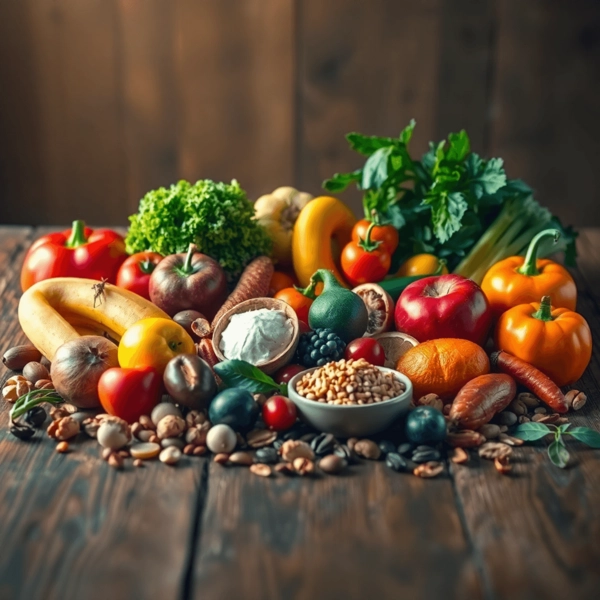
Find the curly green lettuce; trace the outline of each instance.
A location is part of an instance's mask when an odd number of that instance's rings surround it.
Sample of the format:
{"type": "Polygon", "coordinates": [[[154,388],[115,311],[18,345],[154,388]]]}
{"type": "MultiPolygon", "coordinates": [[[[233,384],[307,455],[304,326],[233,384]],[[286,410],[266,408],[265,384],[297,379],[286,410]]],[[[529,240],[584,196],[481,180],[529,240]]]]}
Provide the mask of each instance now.
{"type": "Polygon", "coordinates": [[[191,242],[195,243],[199,251],[208,255],[218,261],[231,278],[238,277],[246,265],[258,255],[270,255],[272,243],[264,228],[254,219],[254,207],[237,181],[233,180],[231,184],[202,180],[193,184],[183,180],[166,188],[161,188],[148,192],[140,202],[138,213],[129,217],[130,225],[126,240],[127,252],[132,253],[150,250],[164,255],[185,252],[191,242]]]}

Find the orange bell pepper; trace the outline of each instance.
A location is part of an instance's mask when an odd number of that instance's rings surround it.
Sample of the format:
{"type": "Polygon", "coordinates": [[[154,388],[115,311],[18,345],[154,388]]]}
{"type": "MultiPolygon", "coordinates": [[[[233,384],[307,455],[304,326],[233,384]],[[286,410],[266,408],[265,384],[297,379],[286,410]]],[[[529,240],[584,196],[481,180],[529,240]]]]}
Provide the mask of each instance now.
{"type": "Polygon", "coordinates": [[[534,237],[530,244],[525,258],[518,256],[509,257],[493,265],[487,272],[481,285],[484,292],[496,317],[508,309],[521,304],[535,302],[543,296],[549,295],[552,299],[553,306],[575,310],[577,297],[577,291],[575,283],[568,271],[561,265],[549,259],[537,259],[537,255],[540,244],[548,237],[554,237],[556,242],[561,233],[555,229],[549,229],[541,232],[534,237]]]}
{"type": "Polygon", "coordinates": [[[574,383],[581,377],[590,361],[592,352],[592,338],[589,326],[582,316],[566,308],[552,307],[550,297],[544,296],[541,303],[522,304],[512,308],[502,314],[496,326],[495,339],[497,347],[531,364],[547,375],[560,387],[574,383]]]}

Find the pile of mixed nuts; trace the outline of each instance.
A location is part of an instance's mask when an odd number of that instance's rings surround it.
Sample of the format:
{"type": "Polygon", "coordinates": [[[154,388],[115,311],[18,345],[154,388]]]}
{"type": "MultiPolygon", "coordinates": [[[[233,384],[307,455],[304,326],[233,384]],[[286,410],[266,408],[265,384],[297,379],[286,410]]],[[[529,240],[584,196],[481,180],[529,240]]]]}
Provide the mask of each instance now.
{"type": "MultiPolygon", "coordinates": [[[[530,421],[558,425],[568,422],[564,416],[550,412],[530,393],[520,393],[507,408],[477,430],[454,430],[451,423],[445,443],[433,445],[394,442],[388,439],[379,440],[350,438],[344,441],[328,433],[319,433],[299,421],[288,431],[278,432],[268,429],[260,419],[253,430],[240,434],[224,423],[212,426],[204,411],[186,409],[168,401],[162,402],[132,425],[118,417],[80,409],[63,401],[55,392],[51,376],[51,366],[34,348],[24,346],[9,356],[8,368],[22,368],[22,375],[14,375],[6,381],[2,390],[3,399],[11,403],[22,397],[41,395],[51,406],[48,411],[40,405],[20,407],[20,416],[11,419],[11,433],[21,440],[32,439],[37,429],[45,427],[48,436],[57,442],[56,451],[64,454],[73,450],[70,443],[82,434],[97,441],[101,447],[101,457],[118,470],[131,458],[135,467],[142,467],[146,461],[156,459],[167,465],[176,465],[183,456],[201,456],[210,451],[217,464],[247,466],[253,474],[265,477],[275,474],[309,476],[316,473],[337,474],[360,459],[382,460],[395,472],[409,472],[423,478],[435,477],[444,472],[444,461],[447,457],[453,464],[463,464],[469,461],[468,448],[476,448],[481,458],[493,460],[496,468],[502,474],[510,473],[512,466],[510,462],[513,447],[521,445],[523,441],[508,434],[509,426],[530,421]]],[[[342,370],[328,371],[326,367],[315,371],[298,387],[318,401],[342,403],[359,403],[385,400],[389,389],[397,396],[399,381],[373,380],[381,372],[371,373],[372,367],[364,361],[349,361],[342,370]],[[339,386],[344,398],[321,397],[320,387],[331,389],[331,381],[339,386]],[[320,380],[325,378],[329,381],[325,387],[320,380]],[[356,393],[371,395],[361,399],[356,393]]],[[[429,406],[444,412],[447,420],[450,406],[432,393],[415,401],[416,406],[429,406]]],[[[567,400],[577,410],[585,404],[586,395],[573,389],[567,400]]],[[[255,394],[254,399],[260,406],[267,400],[263,394],[255,394]]]]}

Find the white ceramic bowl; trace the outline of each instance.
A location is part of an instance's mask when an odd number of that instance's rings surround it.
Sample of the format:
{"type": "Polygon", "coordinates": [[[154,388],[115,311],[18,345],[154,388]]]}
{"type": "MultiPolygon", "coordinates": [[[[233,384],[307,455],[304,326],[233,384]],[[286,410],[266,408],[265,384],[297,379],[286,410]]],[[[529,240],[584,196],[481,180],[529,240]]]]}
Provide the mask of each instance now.
{"type": "Polygon", "coordinates": [[[397,418],[408,410],[412,398],[413,388],[411,381],[404,375],[390,368],[378,367],[381,371],[393,373],[406,387],[405,391],[399,396],[382,402],[365,405],[338,405],[319,402],[302,397],[296,390],[296,385],[304,375],[314,371],[317,367],[299,373],[291,379],[288,385],[288,396],[295,404],[302,419],[319,431],[326,432],[341,437],[365,437],[383,431],[393,423],[397,418]]]}

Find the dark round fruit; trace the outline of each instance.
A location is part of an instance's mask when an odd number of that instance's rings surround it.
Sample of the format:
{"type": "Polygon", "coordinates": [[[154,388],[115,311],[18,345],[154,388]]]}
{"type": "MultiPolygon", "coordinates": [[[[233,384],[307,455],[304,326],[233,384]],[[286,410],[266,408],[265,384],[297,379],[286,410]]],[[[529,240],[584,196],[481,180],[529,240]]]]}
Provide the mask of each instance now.
{"type": "Polygon", "coordinates": [[[290,364],[284,367],[283,367],[276,372],[273,377],[276,383],[281,384],[287,383],[296,375],[306,369],[302,365],[290,364]]]}
{"type": "Polygon", "coordinates": [[[34,427],[41,427],[44,423],[47,417],[47,413],[43,407],[38,405],[39,406],[35,406],[26,412],[24,416],[24,420],[30,425],[34,427]]]}
{"type": "Polygon", "coordinates": [[[408,439],[412,442],[418,444],[435,443],[443,441],[446,436],[446,421],[442,413],[437,409],[427,406],[423,406],[415,409],[408,415],[406,423],[406,434],[408,439]]]}
{"type": "Polygon", "coordinates": [[[216,395],[210,404],[208,412],[209,419],[212,425],[221,424],[226,424],[236,431],[249,431],[255,424],[260,412],[260,407],[254,400],[252,395],[247,390],[240,388],[231,388],[223,391],[216,395]]]}
{"type": "Polygon", "coordinates": [[[10,425],[10,433],[19,439],[25,441],[31,439],[35,433],[35,431],[30,425],[14,422],[10,425]]]}
{"type": "Polygon", "coordinates": [[[328,328],[320,328],[308,333],[301,335],[297,350],[296,357],[296,361],[308,368],[317,366],[322,366],[330,362],[339,360],[343,358],[346,345],[344,341],[332,330],[328,328]]]}

